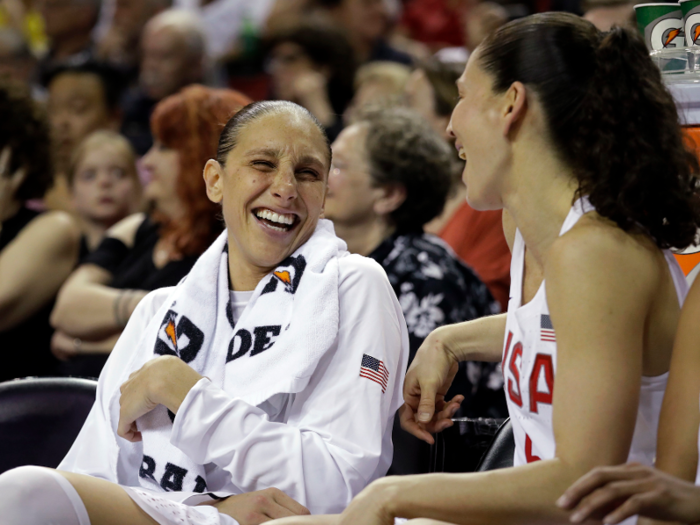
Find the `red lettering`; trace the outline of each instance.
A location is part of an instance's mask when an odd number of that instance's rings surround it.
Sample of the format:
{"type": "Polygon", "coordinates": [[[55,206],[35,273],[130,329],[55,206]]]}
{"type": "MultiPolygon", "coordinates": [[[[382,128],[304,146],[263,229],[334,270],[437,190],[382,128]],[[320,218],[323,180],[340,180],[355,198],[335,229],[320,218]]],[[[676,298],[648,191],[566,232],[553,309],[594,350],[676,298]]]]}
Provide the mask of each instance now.
{"type": "Polygon", "coordinates": [[[552,404],[553,391],[554,385],[554,373],[551,355],[543,354],[537,354],[535,360],[529,383],[530,405],[530,411],[533,413],[538,413],[538,403],[552,404]],[[544,370],[544,376],[548,392],[538,391],[538,386],[540,374],[540,370],[544,370]]]}
{"type": "Polygon", "coordinates": [[[512,340],[513,334],[511,331],[509,331],[506,343],[501,365],[502,365],[502,372],[504,376],[504,380],[505,379],[506,371],[506,363],[508,354],[512,340]]]}
{"type": "Polygon", "coordinates": [[[526,458],[527,463],[531,463],[536,461],[540,461],[541,459],[540,457],[533,455],[532,450],[532,441],[530,437],[526,434],[525,452],[526,458]]]}
{"type": "Polygon", "coordinates": [[[517,387],[517,391],[513,389],[513,381],[508,378],[508,392],[511,399],[517,406],[522,407],[522,400],[520,392],[519,378],[520,378],[519,370],[516,363],[517,359],[522,357],[523,345],[519,342],[514,345],[509,364],[509,368],[517,387]]]}

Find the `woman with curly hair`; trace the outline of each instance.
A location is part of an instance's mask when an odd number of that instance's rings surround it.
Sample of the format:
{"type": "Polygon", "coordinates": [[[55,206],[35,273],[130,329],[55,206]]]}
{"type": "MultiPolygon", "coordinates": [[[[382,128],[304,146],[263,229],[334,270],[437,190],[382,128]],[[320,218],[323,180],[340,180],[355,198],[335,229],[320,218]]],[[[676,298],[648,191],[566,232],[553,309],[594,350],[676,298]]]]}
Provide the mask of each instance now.
{"type": "Polygon", "coordinates": [[[60,292],[51,320],[57,330],[52,341],[52,352],[64,361],[63,370],[65,374],[97,377],[108,355],[137,304],[150,290],[177,284],[189,271],[198,257],[224,228],[218,215],[218,207],[207,199],[201,173],[202,167],[215,153],[220,132],[229,117],[250,101],[235,91],[210,89],[202,86],[191,86],[164,100],[154,110],[151,123],[156,142],[143,159],[143,164],[152,179],[144,189],[144,196],[151,205],[151,213],[131,215],[112,227],[101,244],[70,277],[60,292]]]}
{"type": "Polygon", "coordinates": [[[698,161],[683,141],[675,104],[639,35],[620,27],[604,34],[578,16],[544,12],[504,25],[477,48],[458,82],[460,97],[449,124],[461,157],[467,161],[464,173],[468,202],[477,209],[505,209],[507,238],[512,248],[511,289],[508,313],[436,329],[419,349],[406,378],[401,418],[404,428],[432,443],[431,433],[447,427],[458,404],[443,399],[460,361],[476,359],[502,363],[505,391],[515,439],[514,467],[487,472],[385,478],[372,483],[333,523],[375,525],[393,523],[395,517],[418,518],[415,523],[511,524],[568,522],[568,513],[554,504],[565,489],[593,467],[633,461],[652,464],[655,453],[655,439],[680,311],[688,286],[668,247],[682,248],[692,243],[700,222],[700,201],[697,188],[698,161]]]}
{"type": "Polygon", "coordinates": [[[62,212],[39,213],[25,206],[28,200],[42,197],[53,182],[48,125],[24,87],[0,80],[0,338],[5,357],[0,370],[0,381],[31,375],[54,375],[57,363],[50,352],[51,329],[49,318],[54,299],[60,287],[73,269],[77,259],[80,233],[70,216],[62,212]]]}

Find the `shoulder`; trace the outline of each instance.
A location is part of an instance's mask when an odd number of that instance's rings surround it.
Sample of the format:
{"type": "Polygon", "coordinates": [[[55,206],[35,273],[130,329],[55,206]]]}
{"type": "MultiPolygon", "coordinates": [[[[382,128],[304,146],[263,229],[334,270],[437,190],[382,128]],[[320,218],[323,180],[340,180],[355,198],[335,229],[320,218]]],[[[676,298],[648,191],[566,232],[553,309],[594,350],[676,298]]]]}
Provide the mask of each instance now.
{"type": "Polygon", "coordinates": [[[79,227],[74,220],[68,213],[60,211],[51,211],[38,216],[29,223],[18,236],[18,240],[22,239],[26,242],[39,243],[46,246],[53,247],[60,251],[67,251],[72,254],[78,249],[81,235],[79,227]]]}
{"type": "Polygon", "coordinates": [[[362,256],[358,254],[349,254],[339,258],[338,262],[339,276],[339,285],[341,289],[360,288],[371,288],[375,286],[390,286],[386,273],[380,264],[368,257],[362,256]]]}
{"type": "Polygon", "coordinates": [[[139,303],[134,311],[133,317],[138,315],[145,319],[150,320],[156,313],[167,301],[175,289],[175,287],[170,287],[158,288],[148,293],[139,303]]]}
{"type": "Polygon", "coordinates": [[[147,215],[143,213],[135,213],[123,219],[110,228],[107,232],[106,236],[117,239],[124,243],[128,247],[132,247],[138,230],[147,219],[147,215]]]}
{"type": "Polygon", "coordinates": [[[589,213],[580,219],[578,223],[568,232],[555,240],[544,259],[544,272],[548,285],[552,280],[563,281],[577,280],[581,282],[599,283],[615,281],[619,284],[634,284],[629,293],[649,291],[655,287],[657,274],[663,261],[663,254],[649,238],[643,235],[625,232],[612,222],[593,213],[589,213]]]}

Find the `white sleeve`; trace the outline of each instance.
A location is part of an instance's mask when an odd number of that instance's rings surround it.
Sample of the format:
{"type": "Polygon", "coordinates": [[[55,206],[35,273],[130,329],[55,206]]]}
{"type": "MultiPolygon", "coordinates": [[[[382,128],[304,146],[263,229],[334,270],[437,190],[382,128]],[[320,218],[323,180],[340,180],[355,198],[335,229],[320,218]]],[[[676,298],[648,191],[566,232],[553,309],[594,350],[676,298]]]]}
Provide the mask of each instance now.
{"type": "Polygon", "coordinates": [[[391,435],[394,413],[402,403],[403,380],[408,356],[408,337],[400,307],[384,271],[376,262],[359,256],[341,258],[340,325],[336,343],[322,359],[305,390],[295,395],[285,423],[271,422],[264,411],[230,395],[203,378],[188,394],[176,415],[170,442],[200,464],[214,463],[229,473],[233,486],[244,492],[276,487],[306,506],[315,514],[340,512],[369,482],[386,473],[392,458],[391,435]],[[364,354],[383,362],[389,373],[385,394],[380,383],[359,376],[364,354]]]}
{"type": "Polygon", "coordinates": [[[132,443],[118,436],[110,414],[115,409],[110,407],[121,385],[132,371],[126,369],[130,362],[134,351],[138,348],[138,343],[147,325],[171,292],[172,288],[163,288],[152,292],[139,302],[110,355],[99,377],[95,402],[79,434],[68,453],[57,468],[66,471],[89,475],[125,485],[139,485],[137,478],[142,455],[140,443],[132,443]]]}

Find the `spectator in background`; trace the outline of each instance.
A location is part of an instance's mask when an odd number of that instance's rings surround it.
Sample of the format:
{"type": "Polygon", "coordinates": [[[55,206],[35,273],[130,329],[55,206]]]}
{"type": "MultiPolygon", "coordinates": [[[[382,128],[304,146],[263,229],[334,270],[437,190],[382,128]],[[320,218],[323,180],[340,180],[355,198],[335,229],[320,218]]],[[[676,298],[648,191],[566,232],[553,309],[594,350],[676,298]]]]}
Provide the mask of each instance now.
{"type": "MultiPolygon", "coordinates": [[[[494,297],[499,301],[502,311],[507,310],[510,282],[510,264],[511,256],[503,231],[501,210],[489,211],[475,211],[466,201],[466,188],[462,180],[463,162],[458,159],[453,148],[455,163],[451,192],[443,213],[425,226],[426,231],[437,234],[453,248],[459,257],[469,265],[486,284],[494,297]]],[[[444,63],[434,58],[421,64],[412,74],[406,86],[406,99],[408,106],[418,113],[452,146],[455,141],[446,132],[452,110],[458,99],[456,83],[464,68],[463,64],[444,63]]]]}
{"type": "Polygon", "coordinates": [[[634,6],[636,2],[631,2],[627,0],[583,0],[582,7],[584,12],[583,18],[591,22],[601,31],[608,31],[615,25],[636,30],[636,16],[634,10],[634,6]]]}
{"type": "Polygon", "coordinates": [[[73,211],[66,176],[73,153],[78,144],[92,132],[103,129],[114,130],[119,129],[121,113],[119,107],[122,80],[119,74],[109,66],[90,60],[79,64],[59,66],[47,75],[48,96],[48,114],[52,135],[53,158],[56,175],[56,185],[44,200],[49,208],[73,211]]]}
{"type": "Polygon", "coordinates": [[[408,37],[428,45],[432,52],[447,47],[464,47],[464,22],[467,8],[472,2],[468,0],[407,0],[405,4],[399,25],[399,31],[408,37]]]}
{"type": "Polygon", "coordinates": [[[150,149],[153,143],[150,126],[150,116],[157,103],[188,85],[202,82],[205,74],[205,29],[197,15],[189,11],[177,9],[169,9],[153,17],[145,26],[141,41],[141,63],[138,87],[127,94],[123,103],[124,114],[122,132],[130,141],[138,155],[143,155],[150,149]]]}
{"type": "Polygon", "coordinates": [[[374,106],[388,107],[400,105],[406,84],[411,74],[411,70],[408,66],[394,62],[378,61],[366,64],[360,67],[354,78],[355,94],[344,114],[344,122],[348,124],[352,123],[356,113],[362,113],[363,109],[374,106]]]}
{"type": "Polygon", "coordinates": [[[306,22],[290,26],[273,35],[269,41],[268,66],[272,81],[272,98],[291,101],[300,104],[311,112],[324,127],[330,139],[334,140],[343,128],[342,115],[353,96],[353,85],[356,68],[355,58],[350,44],[342,32],[333,26],[316,22],[306,22]]]}
{"type": "Polygon", "coordinates": [[[101,6],[101,0],[38,0],[37,5],[44,21],[45,33],[49,40],[49,49],[48,54],[40,63],[41,77],[59,65],[85,61],[93,56],[94,46],[92,33],[98,20],[101,6]]]}
{"type": "Polygon", "coordinates": [[[392,47],[387,41],[389,25],[389,18],[386,5],[384,0],[314,0],[317,9],[331,18],[337,25],[345,30],[354,49],[359,64],[377,60],[398,62],[409,65],[413,62],[411,56],[392,47]]]}
{"type": "Polygon", "coordinates": [[[12,29],[19,32],[33,56],[38,57],[46,53],[48,46],[47,37],[45,31],[45,25],[40,12],[37,8],[38,1],[32,0],[3,0],[0,3],[0,29],[12,29]]]}
{"type": "MultiPolygon", "coordinates": [[[[324,215],[334,222],[337,235],[347,242],[349,252],[372,257],[385,269],[404,313],[409,332],[410,362],[426,336],[436,327],[496,313],[500,310],[486,287],[472,271],[459,260],[449,248],[435,236],[423,233],[423,226],[441,212],[451,184],[453,160],[446,142],[417,115],[405,108],[391,108],[359,116],[355,122],[344,130],[333,144],[333,158],[324,215]]],[[[501,377],[495,363],[462,363],[448,398],[461,394],[465,399],[457,416],[505,417],[506,409],[501,377]]],[[[405,474],[427,471],[423,466],[429,455],[428,446],[400,430],[397,418],[394,433],[395,453],[392,474],[405,474]]]]}
{"type": "Polygon", "coordinates": [[[123,71],[130,80],[135,80],[138,76],[140,52],[139,47],[141,36],[146,23],[155,15],[171,6],[173,0],[114,0],[114,9],[110,25],[106,33],[98,43],[96,54],[102,60],[123,71]]]}
{"type": "Polygon", "coordinates": [[[144,196],[152,206],[150,214],[135,214],[116,224],[99,246],[72,275],[61,290],[51,320],[57,330],[52,342],[53,352],[66,362],[63,369],[66,374],[96,378],[137,303],[152,289],[175,285],[187,274],[198,257],[224,228],[218,217],[221,209],[206,198],[202,169],[208,159],[215,157],[220,132],[229,117],[250,101],[239,93],[228,90],[216,90],[200,86],[190,86],[160,102],[152,115],[152,129],[156,142],[143,159],[143,167],[150,172],[151,180],[144,190],[144,196]]]}
{"type": "Polygon", "coordinates": [[[33,98],[38,101],[43,99],[45,95],[43,91],[35,82],[35,71],[37,62],[34,56],[31,52],[27,42],[21,32],[13,28],[3,27],[0,30],[0,76],[6,76],[15,81],[31,88],[33,98]]]}
{"type": "Polygon", "coordinates": [[[139,211],[141,207],[141,184],[137,174],[135,154],[128,141],[122,136],[112,131],[97,131],[88,136],[75,150],[67,175],[73,205],[82,233],[80,256],[81,261],[91,252],[95,250],[109,228],[127,216],[139,211]]]}
{"type": "Polygon", "coordinates": [[[52,331],[49,322],[49,316],[56,293],[75,265],[78,252],[79,230],[68,215],[62,212],[49,212],[42,215],[25,207],[26,200],[41,198],[52,182],[49,133],[44,117],[38,111],[25,87],[0,79],[0,340],[5,358],[0,369],[0,381],[31,375],[55,375],[56,362],[49,350],[52,331]]]}
{"type": "Polygon", "coordinates": [[[488,36],[494,32],[509,20],[508,13],[503,6],[495,2],[485,1],[477,4],[470,10],[466,19],[466,38],[465,43],[467,51],[470,53],[488,36]]]}

